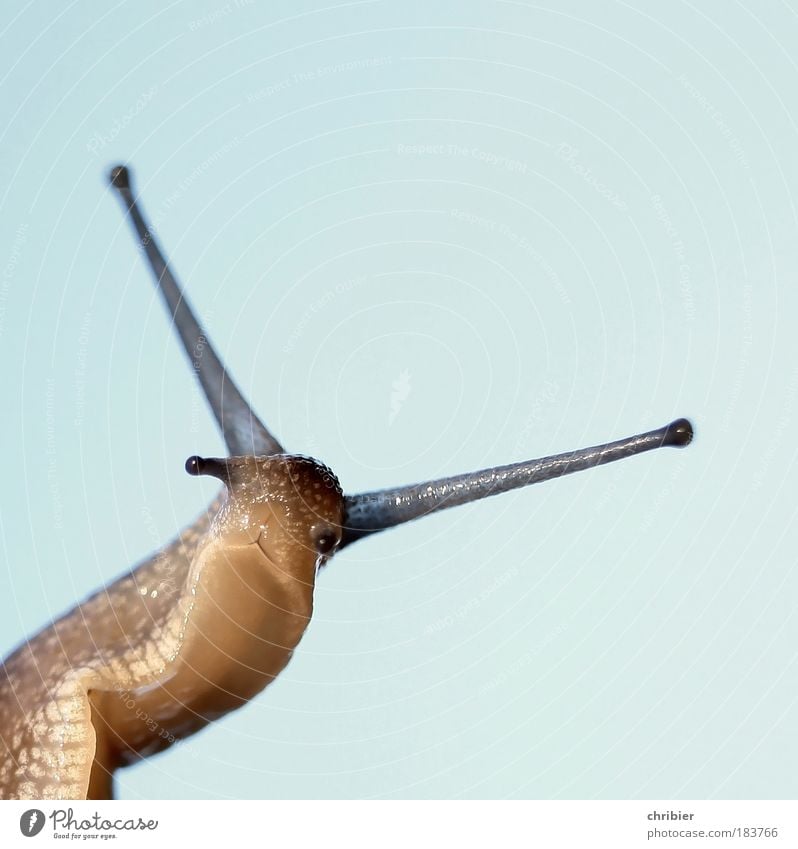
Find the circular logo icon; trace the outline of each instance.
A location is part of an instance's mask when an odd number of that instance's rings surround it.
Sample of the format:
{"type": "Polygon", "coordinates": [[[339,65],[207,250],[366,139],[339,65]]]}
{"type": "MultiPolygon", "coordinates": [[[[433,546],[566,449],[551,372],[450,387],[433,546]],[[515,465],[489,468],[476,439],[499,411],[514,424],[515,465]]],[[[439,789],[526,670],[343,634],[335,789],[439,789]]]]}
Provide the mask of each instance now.
{"type": "Polygon", "coordinates": [[[45,821],[45,815],[41,810],[35,809],[31,809],[24,812],[20,818],[20,829],[23,835],[30,837],[38,835],[44,827],[45,821]]]}

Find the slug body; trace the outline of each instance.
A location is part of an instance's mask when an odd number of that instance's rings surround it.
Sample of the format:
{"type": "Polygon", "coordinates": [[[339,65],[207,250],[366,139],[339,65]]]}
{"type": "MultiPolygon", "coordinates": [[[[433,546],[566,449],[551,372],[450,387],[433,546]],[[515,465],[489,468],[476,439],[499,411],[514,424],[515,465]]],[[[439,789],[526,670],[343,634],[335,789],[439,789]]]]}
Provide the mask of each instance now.
{"type": "Polygon", "coordinates": [[[693,439],[690,422],[681,418],[662,428],[580,450],[408,486],[346,496],[329,468],[310,458],[287,454],[237,389],[190,308],[135,200],[126,167],[112,170],[111,183],[118,190],[162,296],[231,455],[220,459],[189,458],[185,469],[192,475],[208,474],[223,481],[224,491],[199,518],[167,546],[21,645],[0,666],[0,799],[111,799],[114,770],[166,748],[249,701],[277,676],[289,661],[311,618],[317,570],[338,550],[362,538],[433,512],[667,446],[684,447],[693,439]],[[191,355],[201,343],[203,353],[197,365],[191,355]]]}
{"type": "Polygon", "coordinates": [[[265,687],[287,665],[311,618],[316,572],[326,555],[319,548],[335,547],[341,532],[343,497],[335,477],[324,467],[305,457],[240,458],[224,497],[211,504],[212,520],[205,514],[170,545],[27,642],[6,661],[0,683],[0,712],[5,753],[0,756],[0,786],[4,798],[109,798],[113,770],[160,750],[242,705],[265,687]]]}

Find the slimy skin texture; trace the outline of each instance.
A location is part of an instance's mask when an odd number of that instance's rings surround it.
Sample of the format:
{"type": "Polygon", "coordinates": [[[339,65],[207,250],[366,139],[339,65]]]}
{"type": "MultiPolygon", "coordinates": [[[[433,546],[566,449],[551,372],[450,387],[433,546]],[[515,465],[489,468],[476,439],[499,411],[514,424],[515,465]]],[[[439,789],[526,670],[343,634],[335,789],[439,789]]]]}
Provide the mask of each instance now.
{"type": "Polygon", "coordinates": [[[22,644],[0,665],[0,799],[112,799],[114,770],[161,751],[251,700],[286,667],[313,613],[313,595],[318,569],[338,550],[362,538],[431,513],[663,447],[686,447],[694,437],[691,423],[684,418],[645,433],[575,451],[386,490],[344,496],[335,474],[314,459],[288,454],[258,418],[231,378],[189,305],[141,211],[126,166],[116,166],[110,175],[170,316],[231,456],[217,459],[188,458],[186,471],[218,477],[225,486],[220,496],[171,543],[22,644]]]}
{"type": "Polygon", "coordinates": [[[7,659],[0,680],[1,751],[0,792],[1,798],[35,799],[110,798],[113,770],[163,749],[246,702],[271,682],[289,661],[311,617],[316,572],[324,556],[318,552],[313,535],[323,528],[340,540],[343,499],[337,481],[325,467],[307,458],[277,455],[269,458],[242,458],[237,482],[171,544],[28,641],[7,659]]]}
{"type": "MultiPolygon", "coordinates": [[[[211,521],[204,513],[167,546],[24,643],[5,662],[0,683],[1,742],[0,797],[10,799],[60,799],[109,798],[110,777],[99,767],[90,782],[97,743],[89,692],[119,690],[120,696],[138,681],[166,666],[166,658],[152,648],[185,588],[191,564],[211,521]]],[[[101,741],[100,754],[107,748],[101,741]]]]}

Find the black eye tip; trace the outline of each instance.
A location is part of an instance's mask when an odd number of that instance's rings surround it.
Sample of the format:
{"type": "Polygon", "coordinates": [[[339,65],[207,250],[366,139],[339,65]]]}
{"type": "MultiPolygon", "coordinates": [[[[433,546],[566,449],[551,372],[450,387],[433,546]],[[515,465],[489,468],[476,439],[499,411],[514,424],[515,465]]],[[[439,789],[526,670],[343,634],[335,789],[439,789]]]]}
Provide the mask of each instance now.
{"type": "Polygon", "coordinates": [[[112,186],[119,189],[126,189],[130,188],[130,171],[125,165],[116,165],[110,171],[109,176],[109,180],[112,186]]]}
{"type": "Polygon", "coordinates": [[[185,467],[187,474],[194,476],[198,476],[203,473],[204,463],[204,459],[196,455],[193,455],[186,460],[185,467]]]}
{"type": "Polygon", "coordinates": [[[693,427],[690,421],[684,417],[676,420],[667,426],[664,442],[665,445],[676,447],[685,447],[692,442],[694,435],[693,427]]]}

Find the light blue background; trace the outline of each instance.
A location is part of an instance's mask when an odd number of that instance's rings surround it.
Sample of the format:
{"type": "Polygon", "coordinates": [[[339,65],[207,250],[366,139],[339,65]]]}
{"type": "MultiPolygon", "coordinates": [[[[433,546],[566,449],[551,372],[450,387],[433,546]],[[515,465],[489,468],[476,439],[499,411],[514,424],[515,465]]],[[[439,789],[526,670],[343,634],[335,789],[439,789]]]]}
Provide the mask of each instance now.
{"type": "Polygon", "coordinates": [[[697,439],[686,452],[663,451],[443,514],[365,541],[338,556],[318,581],[316,617],[287,671],[252,704],[167,754],[118,775],[123,798],[418,797],[646,798],[795,797],[796,773],[795,460],[798,135],[795,119],[797,15],[787,4],[563,2],[550,7],[521,2],[210,2],[11,5],[0,37],[2,125],[0,330],[4,461],[0,521],[0,646],[3,652],[162,543],[206,504],[215,486],[184,474],[185,457],[223,451],[105,176],[110,164],[129,160],[158,233],[230,369],[287,448],[328,462],[351,493],[590,445],[691,416],[697,439]]]}

